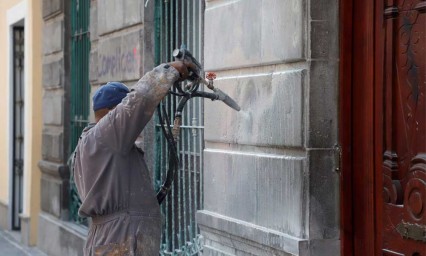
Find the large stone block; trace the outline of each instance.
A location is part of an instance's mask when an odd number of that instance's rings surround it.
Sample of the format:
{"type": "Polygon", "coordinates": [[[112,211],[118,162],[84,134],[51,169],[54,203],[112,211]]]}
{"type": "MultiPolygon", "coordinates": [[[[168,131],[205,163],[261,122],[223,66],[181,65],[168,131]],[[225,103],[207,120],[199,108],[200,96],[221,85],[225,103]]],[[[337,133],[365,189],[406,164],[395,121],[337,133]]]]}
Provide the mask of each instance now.
{"type": "Polygon", "coordinates": [[[215,101],[205,100],[205,140],[210,141],[217,141],[227,143],[245,144],[278,147],[282,146],[293,147],[299,147],[303,146],[303,109],[304,101],[303,96],[305,76],[305,71],[301,70],[293,70],[280,73],[267,74],[248,76],[226,78],[215,80],[215,86],[227,93],[240,105],[241,111],[237,112],[221,102],[215,101]]]}
{"type": "Polygon", "coordinates": [[[63,91],[59,90],[54,90],[56,91],[45,91],[45,93],[43,97],[42,110],[43,108],[43,121],[45,125],[62,125],[63,123],[63,91]]]}
{"type": "MultiPolygon", "coordinates": [[[[97,2],[94,3],[92,0],[90,8],[90,23],[89,27],[90,31],[90,39],[91,41],[99,39],[98,38],[98,11],[97,2]]],[[[105,2],[103,1],[102,1],[100,2],[105,2]]]]}
{"type": "Polygon", "coordinates": [[[63,0],[43,0],[43,17],[45,18],[52,15],[62,12],[63,8],[63,0]]]}
{"type": "Polygon", "coordinates": [[[57,21],[48,22],[44,23],[43,32],[43,38],[47,39],[49,40],[42,40],[43,42],[43,52],[45,55],[50,54],[57,52],[62,51],[63,47],[64,28],[62,20],[55,20],[57,21]]]}
{"type": "Polygon", "coordinates": [[[8,205],[7,205],[0,201],[0,229],[4,229],[4,230],[9,228],[8,221],[9,217],[8,216],[8,205]]]}
{"type": "Polygon", "coordinates": [[[142,4],[142,19],[145,26],[147,24],[145,23],[154,22],[155,20],[155,8],[156,8],[154,4],[148,4],[146,7],[145,4],[142,4]]]}
{"type": "Polygon", "coordinates": [[[205,149],[204,174],[204,205],[206,210],[234,218],[301,238],[305,236],[305,220],[303,211],[306,201],[305,182],[303,172],[303,157],[232,152],[210,149],[205,149]]]}
{"type": "Polygon", "coordinates": [[[155,28],[156,28],[155,24],[155,5],[149,4],[145,7],[144,5],[142,6],[143,10],[143,21],[144,25],[143,32],[143,36],[142,57],[143,55],[142,62],[142,69],[141,74],[144,74],[152,69],[155,65],[155,33],[156,35],[155,28]]]}
{"type": "Polygon", "coordinates": [[[144,24],[143,35],[142,56],[143,56],[142,61],[142,69],[141,74],[145,74],[147,72],[151,70],[155,67],[155,55],[154,57],[155,51],[155,39],[154,22],[147,22],[144,24]]]}
{"type": "Polygon", "coordinates": [[[98,20],[97,24],[99,25],[97,30],[100,35],[112,31],[117,30],[123,27],[124,16],[123,5],[123,1],[119,0],[113,0],[109,1],[98,1],[98,14],[97,16],[98,20]]]}
{"type": "Polygon", "coordinates": [[[83,249],[85,245],[85,241],[87,234],[87,229],[66,222],[60,221],[52,216],[44,213],[39,214],[39,221],[38,238],[37,247],[49,255],[56,255],[79,256],[83,255],[83,249]]]}
{"type": "Polygon", "coordinates": [[[338,67],[339,63],[336,61],[310,61],[310,83],[308,91],[309,99],[308,124],[307,139],[307,143],[306,147],[313,148],[333,148],[338,141],[338,67]]]}
{"type": "Polygon", "coordinates": [[[43,87],[47,89],[62,87],[64,85],[62,84],[64,73],[64,64],[63,59],[60,59],[60,60],[44,64],[43,65],[43,87]]]}
{"type": "Polygon", "coordinates": [[[327,21],[311,21],[311,39],[310,43],[311,53],[311,59],[333,59],[335,60],[339,58],[339,44],[338,27],[336,23],[332,23],[327,21]]]}
{"type": "Polygon", "coordinates": [[[124,20],[123,26],[125,27],[136,24],[142,22],[143,4],[146,2],[142,1],[125,0],[121,0],[122,4],[123,4],[124,20]]]}
{"type": "Polygon", "coordinates": [[[279,232],[236,219],[203,210],[197,212],[197,223],[200,227],[201,233],[204,239],[204,246],[203,255],[275,255],[279,256],[302,255],[306,255],[308,242],[307,240],[296,238],[280,232],[279,232]]]}
{"type": "Polygon", "coordinates": [[[25,245],[26,246],[34,246],[30,244],[31,226],[30,217],[28,217],[20,216],[21,224],[21,243],[25,245]]]}
{"type": "Polygon", "coordinates": [[[205,12],[204,48],[205,60],[205,70],[211,70],[226,69],[239,67],[252,66],[267,63],[276,63],[291,62],[305,58],[304,49],[304,33],[306,25],[304,17],[304,1],[296,0],[248,0],[244,1],[233,1],[227,4],[207,8],[205,12]]]}
{"type": "Polygon", "coordinates": [[[126,34],[122,36],[110,38],[104,40],[100,39],[98,46],[98,61],[97,65],[98,77],[98,82],[103,83],[110,81],[137,80],[141,77],[141,38],[142,30],[138,30],[138,31],[126,34]]]}
{"type": "Polygon", "coordinates": [[[156,137],[156,123],[155,118],[152,118],[146,125],[143,131],[142,132],[140,139],[140,144],[138,145],[144,152],[144,157],[149,170],[150,170],[152,179],[154,183],[155,181],[155,175],[154,170],[155,172],[156,156],[157,153],[156,148],[160,146],[158,144],[157,146],[158,137],[156,137]]]}
{"type": "Polygon", "coordinates": [[[340,256],[341,251],[340,240],[338,239],[329,239],[325,240],[310,240],[309,243],[309,254],[306,255],[315,256],[332,256],[330,255],[336,256],[340,256]]]}
{"type": "Polygon", "coordinates": [[[313,20],[326,20],[331,22],[331,24],[339,24],[336,22],[338,18],[339,4],[339,0],[311,0],[310,2],[309,0],[310,12],[310,18],[313,20]]]}
{"type": "Polygon", "coordinates": [[[38,166],[42,173],[57,179],[62,180],[69,180],[70,176],[69,166],[61,163],[49,161],[50,160],[42,160],[38,162],[38,166]]]}
{"type": "Polygon", "coordinates": [[[108,1],[98,1],[98,31],[99,35],[107,33],[127,27],[142,22],[142,7],[143,1],[121,0],[112,0],[108,1]]]}
{"type": "Polygon", "coordinates": [[[62,200],[64,200],[63,189],[63,185],[62,181],[53,178],[49,178],[44,175],[41,179],[41,210],[45,212],[49,213],[59,218],[61,217],[61,210],[62,200]]]}
{"type": "Polygon", "coordinates": [[[62,131],[56,130],[47,130],[47,129],[43,131],[42,136],[42,158],[45,160],[56,161],[60,162],[63,158],[63,135],[62,131]]]}
{"type": "Polygon", "coordinates": [[[94,50],[90,52],[90,57],[89,64],[90,62],[89,69],[89,81],[96,81],[98,78],[98,55],[97,50],[94,50]]]}
{"type": "Polygon", "coordinates": [[[340,234],[339,205],[339,174],[335,172],[335,150],[308,150],[309,185],[309,239],[339,239],[340,234]]]}

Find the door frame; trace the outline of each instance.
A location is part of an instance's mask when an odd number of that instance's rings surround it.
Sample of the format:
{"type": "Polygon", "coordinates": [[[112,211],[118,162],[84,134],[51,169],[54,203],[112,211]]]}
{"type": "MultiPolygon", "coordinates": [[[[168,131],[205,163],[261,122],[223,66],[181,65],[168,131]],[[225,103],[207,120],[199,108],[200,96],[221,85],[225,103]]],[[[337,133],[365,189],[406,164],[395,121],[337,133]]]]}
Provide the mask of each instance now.
{"type": "Polygon", "coordinates": [[[356,255],[379,255],[381,242],[380,218],[382,209],[375,205],[381,205],[381,194],[381,172],[374,172],[381,167],[381,160],[374,157],[381,157],[380,136],[381,118],[375,115],[381,108],[379,101],[380,86],[373,86],[376,84],[380,85],[381,75],[375,72],[380,70],[382,56],[380,43],[383,35],[377,33],[381,25],[380,11],[380,1],[362,0],[340,0],[340,65],[339,69],[340,77],[339,87],[340,91],[339,138],[342,150],[342,165],[340,194],[341,238],[341,255],[347,256],[356,255]]]}
{"type": "MultiPolygon", "coordinates": [[[[7,103],[9,107],[7,121],[8,119],[8,134],[7,138],[8,150],[8,159],[7,168],[9,176],[8,181],[9,186],[8,191],[9,192],[8,199],[8,215],[7,217],[8,229],[11,230],[13,226],[13,186],[14,164],[13,154],[14,146],[14,141],[13,132],[14,115],[13,111],[14,107],[14,75],[13,42],[13,28],[16,26],[20,26],[27,27],[27,21],[26,17],[27,13],[27,1],[21,1],[7,11],[7,41],[8,63],[8,69],[6,74],[8,83],[7,103]]],[[[25,213],[26,199],[26,182],[24,178],[23,189],[23,210],[25,213]]],[[[28,112],[27,110],[28,106],[25,105],[24,114],[24,123],[28,112]]],[[[24,90],[24,101],[27,101],[28,94],[28,90],[24,90]]],[[[28,59],[24,53],[24,66],[27,67],[28,59]]],[[[24,87],[27,74],[26,76],[27,71],[24,68],[24,87]]],[[[24,38],[27,38],[27,32],[24,32],[24,38]]],[[[27,49],[26,44],[23,48],[27,49]]],[[[24,151],[24,160],[25,158],[25,149],[24,151]]],[[[24,170],[24,176],[25,174],[25,168],[24,170]]]]}

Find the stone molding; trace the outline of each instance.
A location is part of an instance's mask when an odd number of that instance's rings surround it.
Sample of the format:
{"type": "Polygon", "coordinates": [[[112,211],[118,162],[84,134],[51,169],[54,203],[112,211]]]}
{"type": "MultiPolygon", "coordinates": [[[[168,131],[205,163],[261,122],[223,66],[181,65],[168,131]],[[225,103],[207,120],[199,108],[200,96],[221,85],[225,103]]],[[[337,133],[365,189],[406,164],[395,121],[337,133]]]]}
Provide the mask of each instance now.
{"type": "Polygon", "coordinates": [[[63,4],[63,0],[43,0],[43,8],[42,10],[43,18],[46,20],[58,14],[62,13],[64,5],[63,4]]]}
{"type": "Polygon", "coordinates": [[[40,160],[38,164],[38,166],[43,174],[47,174],[47,175],[62,179],[69,179],[69,174],[70,174],[68,166],[63,164],[44,160],[40,160]]]}
{"type": "MultiPolygon", "coordinates": [[[[218,214],[210,211],[202,210],[197,212],[196,218],[202,233],[209,233],[208,239],[214,239],[215,235],[221,237],[218,242],[226,242],[222,239],[228,240],[231,244],[233,239],[242,240],[246,240],[242,243],[248,243],[251,247],[256,247],[265,253],[274,251],[276,255],[288,255],[283,252],[296,255],[305,255],[308,249],[308,240],[294,237],[278,231],[273,230],[250,223],[218,214]],[[214,234],[213,236],[209,234],[214,234]]],[[[243,247],[237,248],[242,249],[243,247]]]]}
{"type": "Polygon", "coordinates": [[[10,228],[8,226],[8,205],[5,203],[1,201],[0,202],[0,228],[2,229],[6,229],[10,228]]]}
{"type": "Polygon", "coordinates": [[[49,255],[63,255],[74,256],[83,255],[83,250],[85,243],[85,241],[88,231],[87,229],[72,223],[59,220],[51,215],[44,213],[39,213],[39,237],[37,247],[49,255]]]}

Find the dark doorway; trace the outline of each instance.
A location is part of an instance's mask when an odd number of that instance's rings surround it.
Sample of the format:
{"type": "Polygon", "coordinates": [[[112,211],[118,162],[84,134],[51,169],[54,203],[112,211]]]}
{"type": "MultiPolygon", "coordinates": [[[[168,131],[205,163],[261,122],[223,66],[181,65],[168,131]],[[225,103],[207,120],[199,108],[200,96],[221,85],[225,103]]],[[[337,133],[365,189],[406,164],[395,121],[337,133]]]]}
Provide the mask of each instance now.
{"type": "Polygon", "coordinates": [[[24,160],[24,83],[24,27],[14,27],[12,31],[13,35],[13,115],[13,162],[12,185],[12,230],[20,230],[21,226],[20,219],[20,215],[23,209],[23,182],[24,160]]]}

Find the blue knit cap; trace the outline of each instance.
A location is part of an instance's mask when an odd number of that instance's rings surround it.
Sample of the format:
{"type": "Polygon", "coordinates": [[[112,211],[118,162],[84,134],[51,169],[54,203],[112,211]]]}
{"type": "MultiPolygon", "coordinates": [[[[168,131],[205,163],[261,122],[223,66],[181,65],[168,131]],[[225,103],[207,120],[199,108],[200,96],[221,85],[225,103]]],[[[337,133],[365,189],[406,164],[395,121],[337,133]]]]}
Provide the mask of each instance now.
{"type": "Polygon", "coordinates": [[[93,96],[93,111],[96,111],[103,108],[112,108],[117,105],[122,101],[122,99],[126,97],[127,93],[129,93],[129,89],[124,84],[117,82],[110,82],[106,84],[97,89],[97,90],[93,96]]]}

